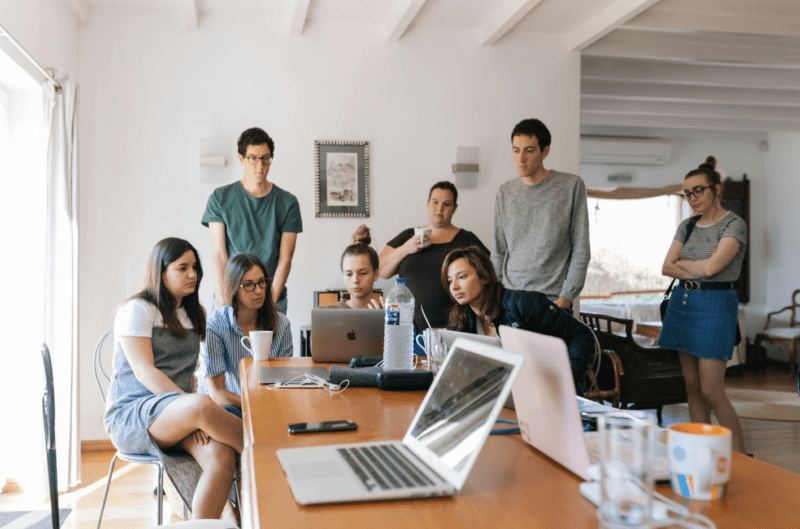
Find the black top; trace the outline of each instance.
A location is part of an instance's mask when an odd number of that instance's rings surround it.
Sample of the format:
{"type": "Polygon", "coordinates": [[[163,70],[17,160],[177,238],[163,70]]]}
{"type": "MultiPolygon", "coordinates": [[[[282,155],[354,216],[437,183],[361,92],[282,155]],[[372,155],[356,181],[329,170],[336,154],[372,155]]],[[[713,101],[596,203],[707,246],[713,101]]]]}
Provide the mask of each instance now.
{"type": "MultiPolygon", "coordinates": [[[[398,276],[406,279],[408,287],[414,296],[415,300],[415,308],[414,323],[416,331],[420,331],[428,327],[421,310],[423,308],[433,328],[442,328],[447,326],[447,314],[451,305],[451,301],[448,291],[441,285],[441,268],[447,254],[453,250],[475,245],[489,255],[489,251],[476,235],[469,231],[460,229],[450,243],[432,244],[416,253],[408,256],[400,263],[398,270],[398,276]]],[[[414,236],[414,228],[408,228],[386,244],[393,248],[398,248],[414,236]]]]}

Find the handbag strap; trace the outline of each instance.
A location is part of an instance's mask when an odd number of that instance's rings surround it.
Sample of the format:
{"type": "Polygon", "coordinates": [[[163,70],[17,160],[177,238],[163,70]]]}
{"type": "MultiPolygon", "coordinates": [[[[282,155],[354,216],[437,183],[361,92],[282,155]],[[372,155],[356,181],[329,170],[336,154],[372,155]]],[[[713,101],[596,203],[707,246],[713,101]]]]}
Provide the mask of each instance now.
{"type": "MultiPolygon", "coordinates": [[[[702,216],[703,215],[696,215],[690,219],[686,229],[686,236],[684,240],[684,245],[687,241],[693,231],[694,227],[702,216]]],[[[665,292],[665,298],[669,297],[674,285],[676,279],[673,280],[668,288],[665,292]]]]}

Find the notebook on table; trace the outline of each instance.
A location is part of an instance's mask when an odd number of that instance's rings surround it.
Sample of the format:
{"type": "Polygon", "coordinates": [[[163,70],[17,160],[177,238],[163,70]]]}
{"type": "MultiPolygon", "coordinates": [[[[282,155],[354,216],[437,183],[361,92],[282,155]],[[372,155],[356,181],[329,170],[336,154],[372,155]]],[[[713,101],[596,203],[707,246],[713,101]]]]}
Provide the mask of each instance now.
{"type": "Polygon", "coordinates": [[[301,505],[311,504],[450,496],[460,491],[522,366],[522,356],[489,345],[471,341],[456,340],[402,440],[281,449],[276,452],[295,499],[301,505]]]}
{"type": "Polygon", "coordinates": [[[360,355],[369,356],[382,355],[383,349],[384,325],[384,311],[373,309],[312,309],[311,342],[311,356],[314,362],[345,362],[349,363],[352,357],[360,355]]]}
{"type": "MultiPolygon", "coordinates": [[[[499,331],[505,349],[519,353],[526,359],[519,377],[512,390],[522,437],[529,444],[583,479],[591,482],[597,473],[590,471],[590,466],[599,462],[598,432],[584,432],[581,413],[590,414],[605,410],[614,413],[624,413],[624,411],[607,408],[598,404],[578,401],[566,345],[561,339],[516,328],[501,326],[499,331]]],[[[657,481],[669,480],[669,465],[665,443],[656,443],[653,477],[657,481]]]]}

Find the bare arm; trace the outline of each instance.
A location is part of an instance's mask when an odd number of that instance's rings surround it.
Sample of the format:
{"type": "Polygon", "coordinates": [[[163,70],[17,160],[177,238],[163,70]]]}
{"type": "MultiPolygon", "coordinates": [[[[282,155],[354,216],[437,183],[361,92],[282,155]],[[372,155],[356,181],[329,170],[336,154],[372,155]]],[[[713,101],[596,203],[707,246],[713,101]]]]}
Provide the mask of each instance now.
{"type": "Polygon", "coordinates": [[[721,239],[717,247],[709,258],[697,261],[679,260],[674,264],[684,270],[695,278],[699,279],[703,279],[714,276],[724,269],[736,255],[742,245],[740,240],[730,237],[726,237],[721,239]]]}
{"type": "Polygon", "coordinates": [[[184,393],[170,378],[154,365],[154,360],[151,337],[132,337],[124,336],[119,338],[124,353],[137,379],[151,392],[156,395],[176,391],[180,393],[184,393]]]}
{"type": "Polygon", "coordinates": [[[214,278],[214,292],[217,306],[222,306],[223,302],[222,290],[224,273],[228,258],[225,237],[225,224],[218,222],[210,222],[209,227],[211,236],[212,248],[212,259],[214,278]]]}
{"type": "Polygon", "coordinates": [[[276,304],[284,288],[291,269],[292,260],[296,245],[297,237],[297,233],[289,232],[283,232],[281,236],[281,241],[280,245],[278,262],[274,276],[272,279],[272,295],[276,304]]]}
{"type": "Polygon", "coordinates": [[[206,378],[209,394],[214,401],[221,406],[230,405],[241,409],[241,398],[234,393],[226,389],[225,384],[225,373],[222,373],[216,376],[206,378]]]}
{"type": "Polygon", "coordinates": [[[379,256],[379,275],[381,278],[388,279],[397,274],[401,262],[409,255],[419,252],[421,248],[419,237],[411,237],[402,245],[396,248],[387,245],[382,251],[379,256]]]}

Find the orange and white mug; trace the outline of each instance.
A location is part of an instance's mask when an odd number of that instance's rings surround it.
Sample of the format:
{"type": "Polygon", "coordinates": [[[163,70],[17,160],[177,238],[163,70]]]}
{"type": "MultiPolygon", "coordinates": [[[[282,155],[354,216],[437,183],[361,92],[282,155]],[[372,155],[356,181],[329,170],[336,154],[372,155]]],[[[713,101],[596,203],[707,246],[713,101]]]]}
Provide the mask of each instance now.
{"type": "Polygon", "coordinates": [[[698,423],[680,423],[670,425],[668,431],[668,450],[670,465],[670,479],[673,491],[680,496],[697,500],[712,500],[724,497],[726,486],[730,478],[731,465],[732,435],[730,430],[722,426],[698,423]]]}

